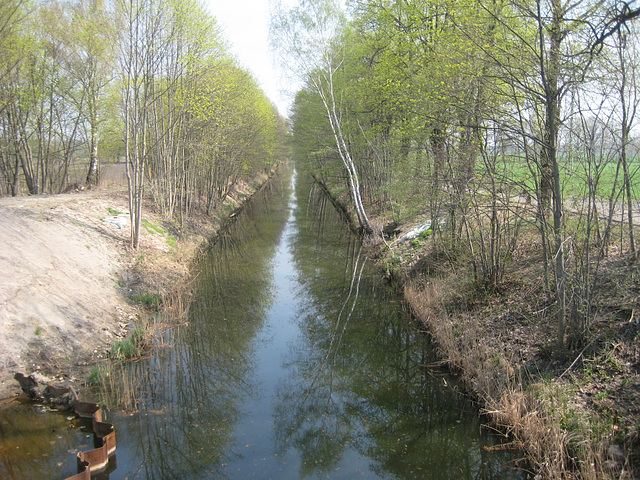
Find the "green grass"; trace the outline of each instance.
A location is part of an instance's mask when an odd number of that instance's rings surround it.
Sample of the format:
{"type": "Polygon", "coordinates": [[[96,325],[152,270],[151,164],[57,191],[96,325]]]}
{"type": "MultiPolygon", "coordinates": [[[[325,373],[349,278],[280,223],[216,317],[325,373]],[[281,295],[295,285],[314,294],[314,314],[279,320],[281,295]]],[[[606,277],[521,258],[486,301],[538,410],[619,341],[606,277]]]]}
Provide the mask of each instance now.
{"type": "Polygon", "coordinates": [[[34,334],[38,336],[41,335],[43,333],[43,329],[39,326],[37,327],[36,328],[34,334]]]}
{"type": "Polygon", "coordinates": [[[171,235],[170,235],[168,236],[167,237],[167,244],[171,247],[176,247],[177,244],[176,241],[175,237],[171,235]]]}
{"type": "MultiPolygon", "coordinates": [[[[564,195],[570,197],[578,197],[588,194],[588,175],[594,178],[596,174],[594,164],[590,173],[588,163],[576,160],[571,161],[560,159],[560,179],[564,195]]],[[[506,159],[498,160],[496,171],[499,184],[503,183],[510,184],[532,193],[535,189],[534,179],[526,163],[520,158],[506,159]]],[[[615,158],[598,166],[598,172],[599,176],[596,191],[596,195],[602,198],[608,198],[614,185],[617,166],[615,158]]],[[[632,195],[637,198],[640,196],[640,187],[639,160],[635,159],[629,162],[629,166],[632,185],[632,195]]],[[[483,164],[479,163],[477,167],[477,179],[480,180],[487,173],[483,164]]],[[[622,182],[622,169],[620,168],[618,179],[617,188],[621,188],[622,182]]]]}
{"type": "Polygon", "coordinates": [[[116,342],[112,347],[110,351],[110,357],[115,360],[127,360],[139,356],[141,350],[145,342],[146,331],[143,326],[137,325],[128,337],[124,340],[116,342]]]}
{"type": "Polygon", "coordinates": [[[162,235],[166,233],[167,232],[163,228],[152,223],[147,220],[142,220],[142,224],[149,233],[156,233],[162,235]]]}
{"type": "Polygon", "coordinates": [[[139,325],[137,325],[132,332],[130,336],[132,340],[136,345],[140,345],[144,343],[145,338],[146,334],[146,330],[143,326],[139,325]]]}
{"type": "Polygon", "coordinates": [[[133,294],[130,296],[131,300],[137,303],[144,305],[148,307],[158,307],[161,302],[161,296],[156,293],[144,293],[142,294],[133,294]]]}
{"type": "Polygon", "coordinates": [[[109,371],[108,367],[104,366],[100,366],[94,365],[92,369],[88,379],[88,384],[91,385],[96,386],[104,384],[105,378],[109,375],[109,371]]]}
{"type": "Polygon", "coordinates": [[[108,211],[109,213],[114,216],[119,215],[124,213],[117,210],[110,207],[109,206],[108,211]]]}
{"type": "Polygon", "coordinates": [[[135,343],[128,339],[122,341],[116,342],[112,347],[110,351],[110,358],[117,360],[123,360],[133,358],[137,353],[137,347],[135,343]]]}

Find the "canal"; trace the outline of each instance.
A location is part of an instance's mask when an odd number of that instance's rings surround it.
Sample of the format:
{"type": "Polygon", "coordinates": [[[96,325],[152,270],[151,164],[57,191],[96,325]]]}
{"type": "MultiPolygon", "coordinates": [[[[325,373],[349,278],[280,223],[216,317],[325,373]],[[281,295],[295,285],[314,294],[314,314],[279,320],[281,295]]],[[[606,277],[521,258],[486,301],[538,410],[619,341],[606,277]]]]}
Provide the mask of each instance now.
{"type": "MultiPolygon", "coordinates": [[[[137,403],[132,411],[110,411],[108,418],[115,425],[117,440],[116,469],[97,478],[116,480],[151,479],[524,479],[508,454],[489,447],[500,441],[482,428],[476,405],[458,389],[456,379],[432,367],[438,360],[426,336],[420,333],[397,295],[369,263],[357,237],[351,233],[330,202],[314,184],[294,172],[285,173],[265,186],[226,227],[200,266],[195,298],[185,324],[159,326],[152,357],[129,365],[129,389],[136,393],[137,403]]],[[[60,425],[43,427],[33,438],[42,438],[51,427],[46,456],[39,458],[43,471],[31,461],[11,462],[11,452],[2,448],[0,470],[8,479],[39,478],[33,471],[48,472],[47,478],[62,478],[75,473],[73,452],[87,442],[86,425],[74,424],[69,417],[58,416],[60,425]]],[[[7,418],[2,418],[2,436],[8,438],[7,418]]],[[[19,408],[34,409],[39,418],[49,418],[30,404],[19,408]]]]}

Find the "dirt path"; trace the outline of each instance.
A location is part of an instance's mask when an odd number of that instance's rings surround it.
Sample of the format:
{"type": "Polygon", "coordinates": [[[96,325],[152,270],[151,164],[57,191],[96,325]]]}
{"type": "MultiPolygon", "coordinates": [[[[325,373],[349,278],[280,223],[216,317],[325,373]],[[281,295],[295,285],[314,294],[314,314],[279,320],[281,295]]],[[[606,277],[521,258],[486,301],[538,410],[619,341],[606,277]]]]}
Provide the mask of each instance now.
{"type": "Polygon", "coordinates": [[[107,348],[122,335],[135,311],[127,302],[123,290],[119,288],[129,231],[102,220],[111,215],[109,208],[126,212],[126,193],[96,193],[92,192],[51,196],[0,198],[0,340],[0,399],[20,390],[12,375],[17,371],[28,374],[36,372],[46,379],[63,379],[69,382],[84,381],[91,364],[105,357],[107,348]]]}

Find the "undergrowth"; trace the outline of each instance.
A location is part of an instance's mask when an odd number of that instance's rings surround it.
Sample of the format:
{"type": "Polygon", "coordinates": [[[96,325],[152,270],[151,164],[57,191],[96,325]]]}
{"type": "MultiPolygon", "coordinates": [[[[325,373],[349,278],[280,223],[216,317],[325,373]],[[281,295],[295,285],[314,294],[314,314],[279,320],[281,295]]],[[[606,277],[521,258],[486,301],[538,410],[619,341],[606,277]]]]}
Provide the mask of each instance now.
{"type": "Polygon", "coordinates": [[[135,294],[135,293],[130,295],[131,300],[136,303],[142,304],[144,306],[151,308],[157,308],[161,303],[161,296],[156,293],[147,293],[135,294]]]}
{"type": "MultiPolygon", "coordinates": [[[[427,255],[413,265],[418,276],[403,275],[405,299],[416,317],[426,325],[438,348],[440,355],[453,371],[459,372],[467,387],[481,399],[493,424],[526,452],[529,468],[541,476],[536,478],[593,480],[633,478],[633,467],[624,452],[632,452],[633,427],[621,428],[619,417],[609,401],[614,392],[607,386],[625,370],[619,359],[612,354],[614,339],[604,340],[596,359],[571,363],[575,359],[582,360],[577,352],[544,353],[551,343],[539,326],[553,323],[553,318],[543,299],[522,293],[522,289],[535,290],[529,282],[501,293],[480,291],[470,275],[466,277],[454,268],[432,268],[427,255]],[[537,349],[537,356],[527,356],[517,349],[537,349]],[[593,391],[593,383],[603,388],[593,391]]],[[[404,253],[395,251],[395,257],[404,253]]],[[[529,273],[528,278],[537,278],[529,273]]]]}
{"type": "Polygon", "coordinates": [[[147,328],[142,325],[137,325],[131,332],[126,339],[115,343],[110,350],[110,358],[119,361],[126,360],[140,356],[140,355],[146,344],[145,339],[147,335],[147,328]]]}

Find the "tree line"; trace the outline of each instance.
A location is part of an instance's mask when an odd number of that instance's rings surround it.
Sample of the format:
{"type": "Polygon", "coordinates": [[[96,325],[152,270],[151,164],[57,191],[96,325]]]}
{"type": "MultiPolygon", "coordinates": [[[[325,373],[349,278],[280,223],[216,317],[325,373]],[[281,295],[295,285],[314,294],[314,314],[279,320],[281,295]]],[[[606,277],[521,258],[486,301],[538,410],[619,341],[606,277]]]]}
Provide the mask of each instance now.
{"type": "Polygon", "coordinates": [[[638,137],[637,130],[639,47],[633,2],[541,0],[350,0],[345,7],[335,0],[301,0],[294,7],[278,6],[272,20],[272,35],[283,63],[300,83],[291,114],[296,158],[305,160],[320,180],[348,193],[363,232],[379,235],[383,228],[418,214],[433,220],[432,240],[442,248],[462,249],[470,256],[474,280],[486,290],[498,286],[526,231],[537,231],[542,256],[545,290],[557,320],[559,344],[578,344],[584,339],[594,314],[591,303],[601,264],[617,238],[632,262],[638,258],[634,211],[637,204],[638,137]],[[369,213],[382,221],[371,222],[369,213]]]}
{"type": "Polygon", "coordinates": [[[238,181],[252,179],[257,173],[270,170],[282,156],[286,125],[249,72],[240,67],[232,57],[214,17],[200,0],[5,0],[0,7],[0,195],[59,193],[78,183],[94,186],[100,182],[100,166],[105,160],[125,162],[132,224],[131,244],[138,247],[142,198],[149,194],[165,215],[172,219],[199,209],[209,212],[225,199],[238,181]]]}

